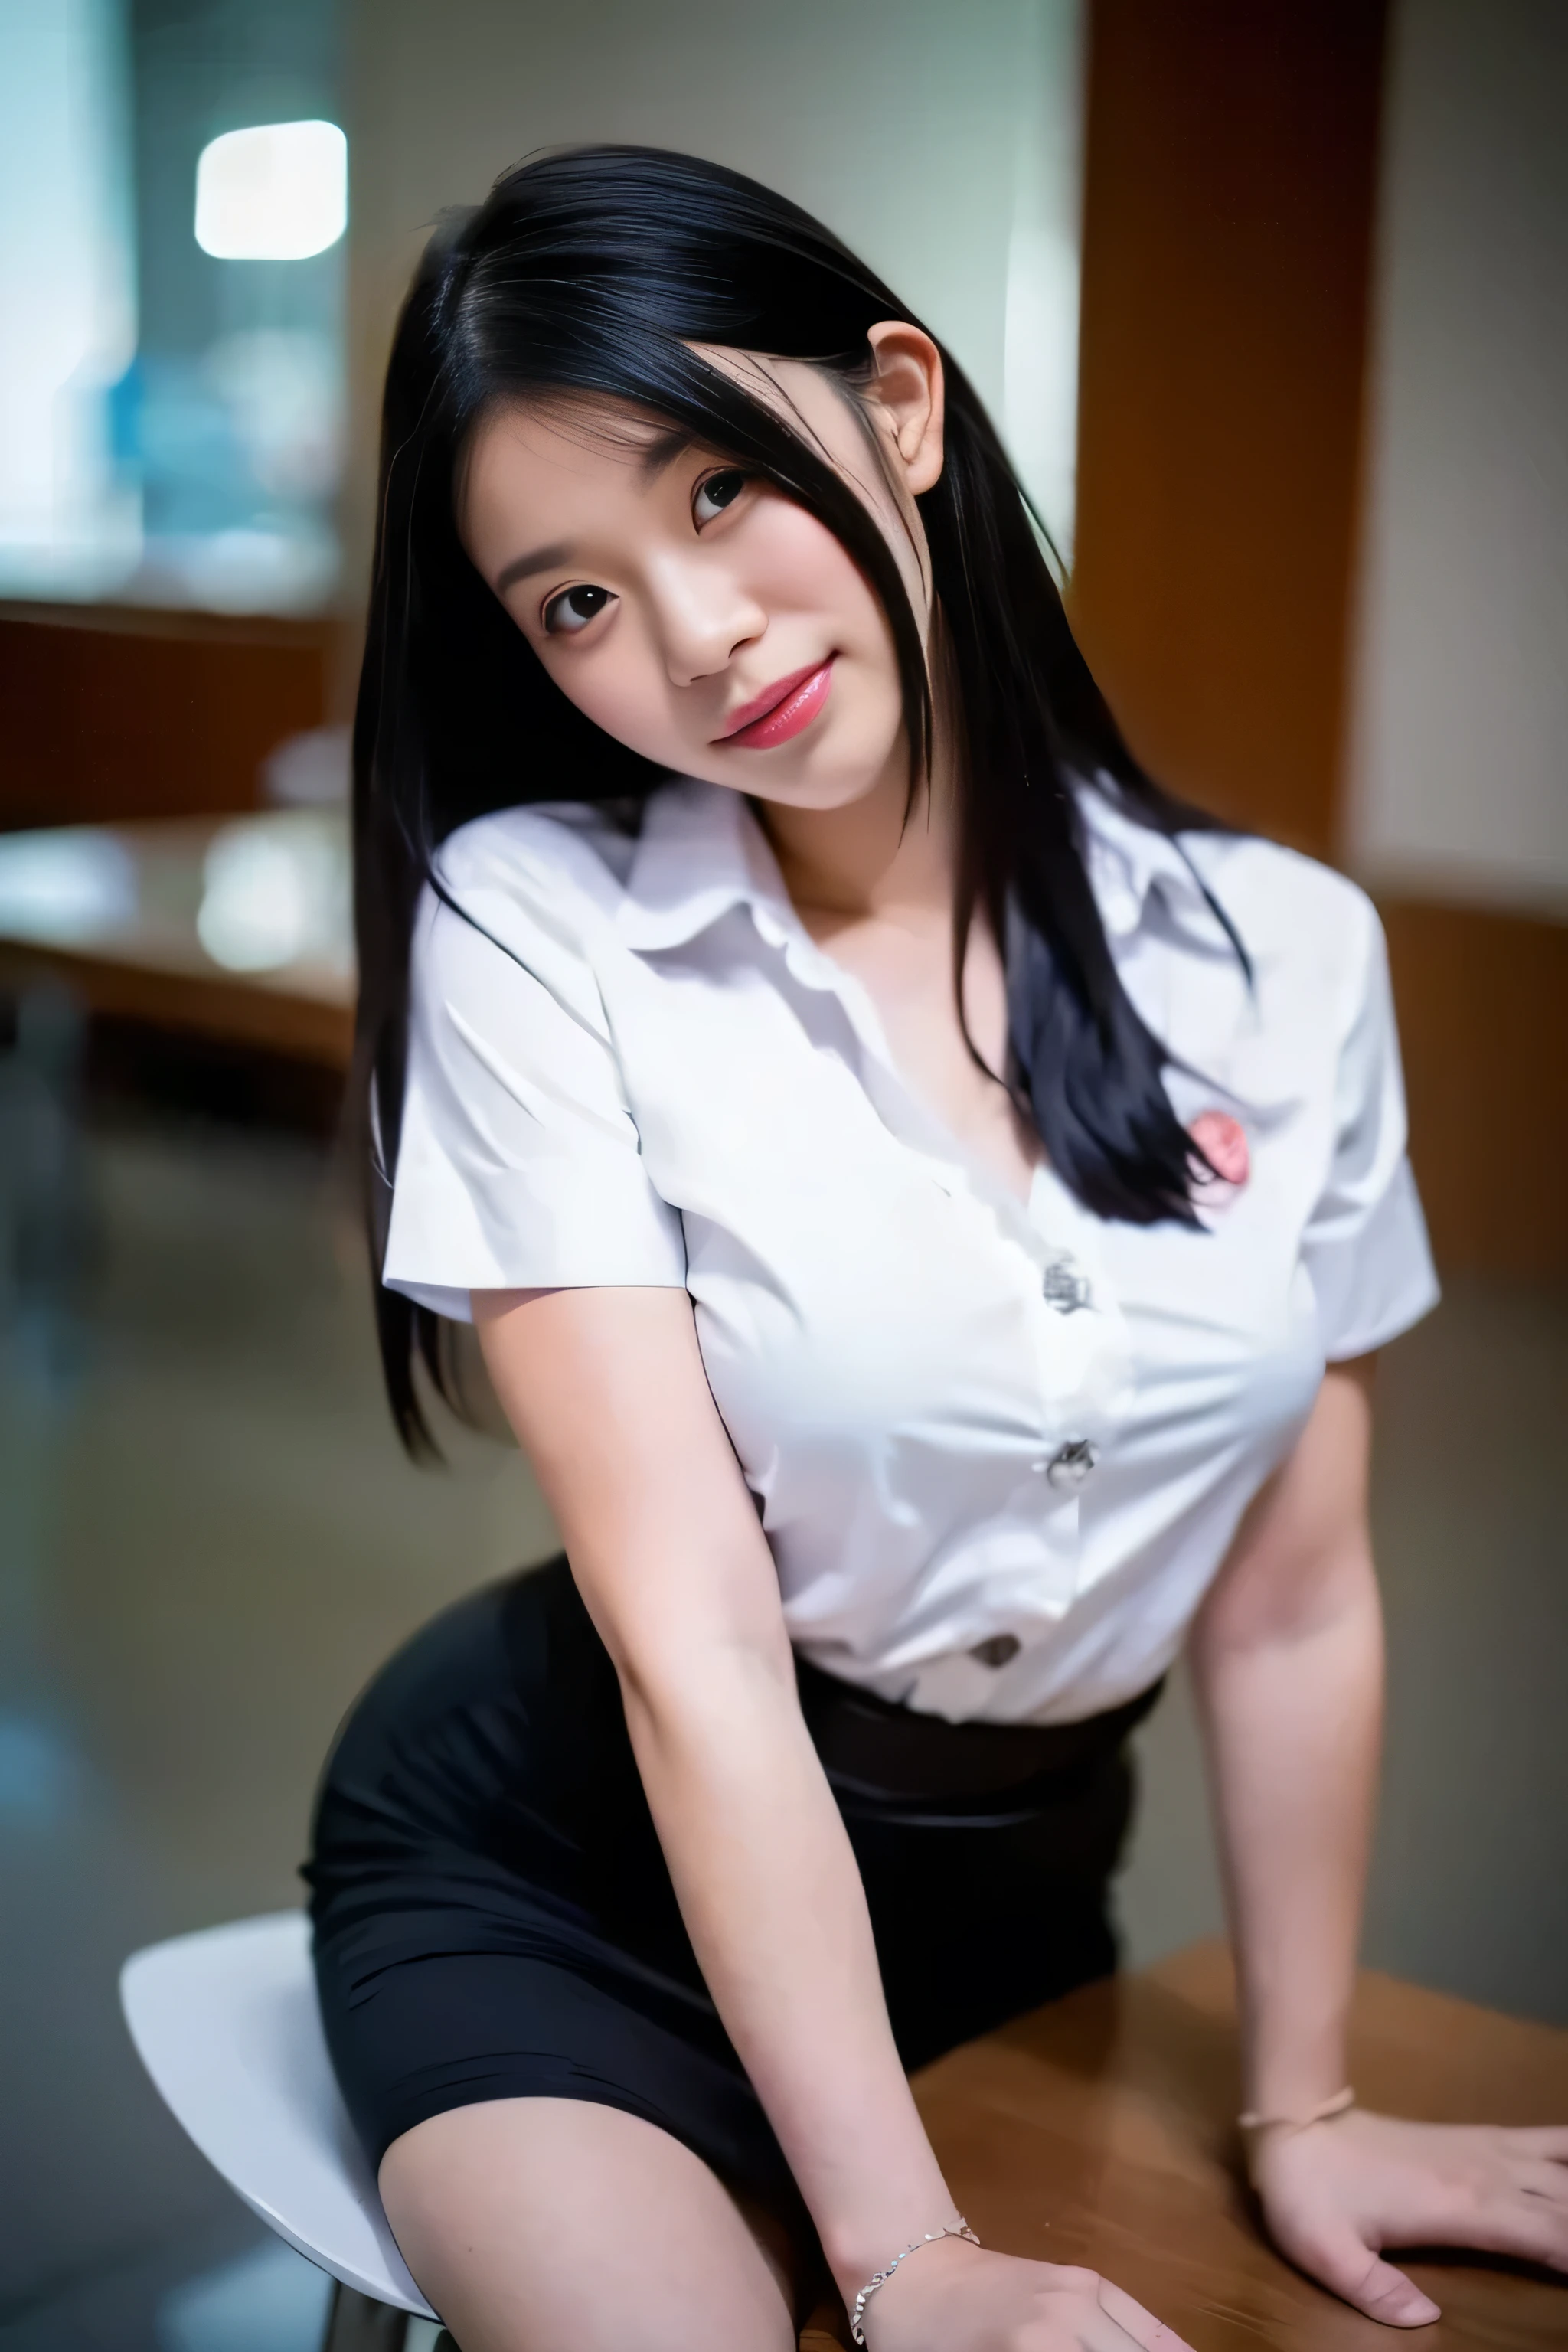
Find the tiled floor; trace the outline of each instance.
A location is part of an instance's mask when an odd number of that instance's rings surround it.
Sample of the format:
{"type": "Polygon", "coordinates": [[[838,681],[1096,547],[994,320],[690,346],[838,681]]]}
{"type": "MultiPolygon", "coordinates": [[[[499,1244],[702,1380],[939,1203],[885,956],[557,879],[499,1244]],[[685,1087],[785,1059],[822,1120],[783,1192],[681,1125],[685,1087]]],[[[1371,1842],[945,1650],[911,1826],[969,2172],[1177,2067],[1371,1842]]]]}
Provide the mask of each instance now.
{"type": "MultiPolygon", "coordinates": [[[[11,1288],[0,1350],[0,2346],[4,2352],[305,2352],[320,2333],[319,2279],[250,2221],[166,2120],[126,2043],[113,1993],[119,1961],[137,1945],[190,1926],[292,1903],[313,1773],[344,1706],[392,1644],[451,1595],[550,1547],[549,1523],[515,1454],[470,1439],[447,1475],[416,1472],[400,1458],[379,1399],[358,1244],[313,1148],[253,1133],[125,1125],[96,1136],[86,1159],[94,1261],[71,1307],[54,1286],[11,1288]]],[[[1559,1687],[1568,1621],[1563,1528],[1568,1524],[1568,1303],[1458,1286],[1439,1318],[1393,1352],[1385,1376],[1377,1524],[1394,1627],[1394,1704],[1388,1799],[1369,1930],[1372,1957],[1429,1981],[1568,2022],[1568,1748],[1559,1687]]],[[[1132,1956],[1148,1956],[1212,1925],[1216,1914],[1190,1717],[1178,1689],[1145,1737],[1147,1801],[1122,1899],[1132,1956]]]]}

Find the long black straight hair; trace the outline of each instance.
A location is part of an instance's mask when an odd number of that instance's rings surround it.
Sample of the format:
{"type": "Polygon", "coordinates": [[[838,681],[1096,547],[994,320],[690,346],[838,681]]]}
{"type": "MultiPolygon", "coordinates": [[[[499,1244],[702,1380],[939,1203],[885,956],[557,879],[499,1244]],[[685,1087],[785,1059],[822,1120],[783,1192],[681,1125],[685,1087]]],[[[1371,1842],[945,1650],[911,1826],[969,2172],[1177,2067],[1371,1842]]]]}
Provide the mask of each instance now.
{"type": "MultiPolygon", "coordinates": [[[[833,235],[794,205],[731,170],[673,152],[596,145],[544,154],[502,175],[482,205],[446,220],[427,247],[398,322],[386,379],[374,567],[354,739],[355,922],[361,977],[353,1095],[363,1124],[371,1247],[379,1277],[405,1092],[412,921],[442,840],[473,815],[536,800],[639,803],[664,775],[585,719],[556,688],[460,544],[454,505],[458,468],[477,423],[506,402],[582,396],[627,404],[773,484],[837,536],[883,603],[896,649],[915,789],[931,740],[932,700],[920,629],[891,550],[868,506],[809,441],[692,348],[702,344],[814,362],[837,375],[849,395],[868,373],[871,326],[915,315],[833,235]]],[[[1203,1159],[1176,1118],[1163,1087],[1164,1055],[1121,988],[1086,870],[1072,780],[1100,778],[1128,817],[1168,835],[1214,823],[1161,791],[1132,758],[1073,639],[1035,519],[979,398],[946,352],[947,421],[942,478],[918,499],[959,708],[962,750],[957,963],[979,910],[1007,956],[1011,1085],[1063,1181],[1098,1214],[1141,1223],[1194,1219],[1189,1189],[1203,1159]]],[[[376,1281],[378,1328],[391,1405],[405,1443],[416,1452],[429,1441],[416,1366],[453,1396],[437,1317],[376,1281]]]]}

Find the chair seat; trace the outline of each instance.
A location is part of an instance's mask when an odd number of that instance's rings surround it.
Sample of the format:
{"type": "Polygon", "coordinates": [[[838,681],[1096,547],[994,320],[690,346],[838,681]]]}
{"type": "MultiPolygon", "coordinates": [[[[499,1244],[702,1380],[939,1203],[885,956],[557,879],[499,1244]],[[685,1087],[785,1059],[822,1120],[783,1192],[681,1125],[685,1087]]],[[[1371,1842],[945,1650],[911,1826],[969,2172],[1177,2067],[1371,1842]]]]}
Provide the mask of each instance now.
{"type": "Polygon", "coordinates": [[[333,2077],[323,2038],[310,1960],[309,1923],[301,1912],[248,1919],[171,1939],[134,1954],[121,1971],[121,1999],[133,2044],[162,2097],[195,2144],[253,2211],[298,2251],[355,2292],[414,2315],[435,2319],[402,2260],[333,2077]]]}

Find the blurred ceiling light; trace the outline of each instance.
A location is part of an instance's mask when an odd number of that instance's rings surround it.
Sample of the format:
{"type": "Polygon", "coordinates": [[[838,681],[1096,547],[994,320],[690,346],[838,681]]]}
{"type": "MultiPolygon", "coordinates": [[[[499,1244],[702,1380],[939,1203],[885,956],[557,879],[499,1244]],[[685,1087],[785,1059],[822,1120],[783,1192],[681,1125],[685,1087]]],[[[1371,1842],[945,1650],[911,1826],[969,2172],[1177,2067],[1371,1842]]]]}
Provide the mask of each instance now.
{"type": "Polygon", "coordinates": [[[128,851],[111,836],[83,828],[18,834],[0,843],[0,931],[6,936],[67,945],[85,945],[109,935],[136,919],[138,893],[135,868],[128,851]]]}
{"type": "Polygon", "coordinates": [[[225,827],[214,839],[205,857],[205,888],[197,917],[197,932],[208,955],[222,967],[237,971],[265,971],[290,963],[301,952],[310,922],[306,879],[288,843],[272,839],[260,828],[241,824],[225,827]]]}
{"type": "Polygon", "coordinates": [[[342,816],[311,810],[298,810],[227,823],[214,836],[204,857],[204,890],[195,922],[200,942],[212,961],[229,971],[263,972],[303,961],[323,963],[342,973],[352,970],[353,956],[347,832],[342,816]]]}
{"type": "Polygon", "coordinates": [[[197,245],[215,257],[240,259],[293,259],[309,257],[326,250],[344,234],[348,214],[347,140],[340,128],[323,120],[259,125],[222,134],[204,148],[197,162],[195,230],[197,245]]]}

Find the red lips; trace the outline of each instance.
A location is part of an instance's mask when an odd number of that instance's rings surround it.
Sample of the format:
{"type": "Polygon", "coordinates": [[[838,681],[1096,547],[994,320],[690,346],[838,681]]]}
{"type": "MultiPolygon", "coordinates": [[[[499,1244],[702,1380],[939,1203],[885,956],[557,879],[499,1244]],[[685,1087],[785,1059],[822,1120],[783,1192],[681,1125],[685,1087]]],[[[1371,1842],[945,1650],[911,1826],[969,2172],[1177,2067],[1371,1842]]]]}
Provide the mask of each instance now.
{"type": "Polygon", "coordinates": [[[796,736],[817,717],[830,691],[834,655],[826,660],[807,666],[773,683],[734,713],[729,729],[716,740],[731,747],[765,749],[796,736]]]}

